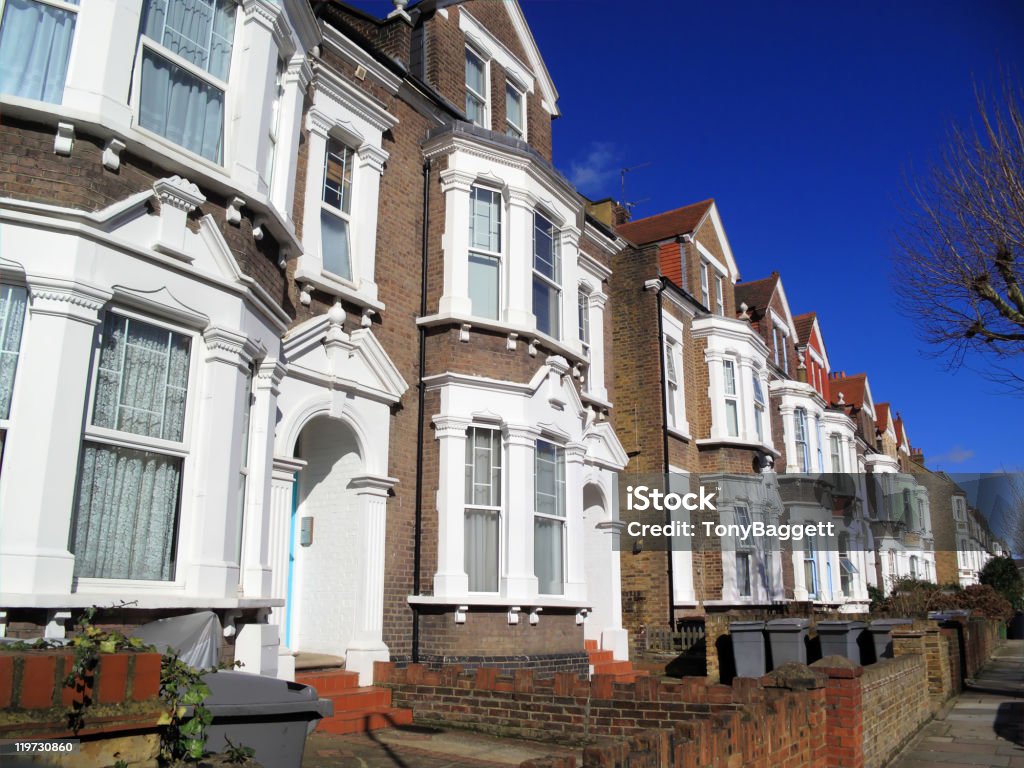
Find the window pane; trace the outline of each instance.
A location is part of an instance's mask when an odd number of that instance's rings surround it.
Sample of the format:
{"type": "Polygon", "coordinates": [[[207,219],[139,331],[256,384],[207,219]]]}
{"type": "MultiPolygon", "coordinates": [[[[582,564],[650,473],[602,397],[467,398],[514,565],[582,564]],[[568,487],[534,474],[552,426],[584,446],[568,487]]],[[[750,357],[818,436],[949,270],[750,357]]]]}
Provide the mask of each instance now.
{"type": "Polygon", "coordinates": [[[533,312],[536,318],[538,330],[555,338],[559,337],[559,291],[539,276],[534,275],[533,284],[533,312]]]}
{"type": "Polygon", "coordinates": [[[497,253],[501,251],[501,198],[499,192],[479,187],[472,187],[471,194],[470,247],[497,253]]]}
{"type": "Polygon", "coordinates": [[[564,450],[558,446],[544,441],[538,441],[536,446],[535,461],[536,512],[541,514],[556,515],[564,518],[565,482],[564,450]]]}
{"type": "Polygon", "coordinates": [[[579,336],[581,342],[585,345],[589,345],[590,341],[589,302],[589,294],[581,289],[578,293],[578,314],[579,336]]]}
{"type": "Polygon", "coordinates": [[[563,583],[563,525],[561,521],[541,518],[535,518],[534,543],[534,554],[535,574],[538,580],[538,592],[542,594],[562,594],[564,590],[563,583]]]}
{"type": "Polygon", "coordinates": [[[728,435],[732,437],[738,437],[739,433],[738,426],[738,415],[737,402],[734,400],[727,400],[725,404],[726,406],[726,414],[728,435]]]}
{"type": "Polygon", "coordinates": [[[346,213],[350,213],[351,202],[352,168],[353,151],[337,139],[330,139],[327,144],[324,168],[323,201],[329,205],[346,213]]]}
{"type": "Polygon", "coordinates": [[[757,374],[753,372],[752,377],[752,383],[755,403],[762,405],[765,403],[762,385],[761,381],[757,374]]]}
{"type": "Polygon", "coordinates": [[[235,3],[230,0],[151,0],[147,3],[143,28],[144,34],[186,60],[222,80],[228,79],[235,24],[235,3]]]}
{"type": "Polygon", "coordinates": [[[464,561],[469,583],[469,590],[473,592],[498,592],[499,517],[496,512],[467,509],[465,515],[464,552],[464,561]]]}
{"type": "Polygon", "coordinates": [[[224,108],[224,95],[221,91],[148,49],[143,52],[139,121],[142,126],[199,155],[217,163],[222,163],[222,147],[224,108]]]}
{"type": "Polygon", "coordinates": [[[534,214],[534,269],[556,283],[560,283],[560,268],[558,246],[556,239],[557,234],[553,224],[540,214],[534,214]]]}
{"type": "Polygon", "coordinates": [[[750,573],[750,557],[749,553],[738,553],[736,555],[736,578],[738,595],[743,597],[750,596],[751,592],[750,573]]]}
{"type": "Polygon", "coordinates": [[[507,131],[509,135],[517,138],[522,136],[523,132],[523,95],[515,88],[510,84],[506,84],[506,106],[508,130],[507,131]]]}
{"type": "Polygon", "coordinates": [[[24,287],[5,285],[0,285],[0,417],[5,419],[9,417],[17,364],[19,356],[27,302],[27,291],[24,287]]]}
{"type": "Polygon", "coordinates": [[[142,435],[177,441],[182,440],[188,377],[190,341],[187,337],[139,321],[108,313],[104,327],[96,389],[93,418],[93,425],[142,435]]]}
{"type": "Polygon", "coordinates": [[[485,78],[484,71],[485,67],[483,61],[471,50],[467,48],[465,60],[466,62],[466,86],[482,97],[486,94],[485,78]]]}
{"type": "Polygon", "coordinates": [[[498,319],[499,301],[499,274],[500,260],[494,257],[471,253],[469,257],[469,297],[471,301],[472,313],[477,316],[493,319],[498,319]]]}
{"type": "Polygon", "coordinates": [[[324,269],[335,274],[347,279],[351,279],[350,247],[348,222],[339,216],[332,214],[326,209],[321,209],[321,222],[322,256],[324,269]]]}
{"type": "Polygon", "coordinates": [[[54,103],[61,103],[76,19],[76,13],[32,0],[7,0],[0,30],[0,93],[54,103]]]}
{"type": "Polygon", "coordinates": [[[735,364],[730,360],[724,360],[723,363],[725,394],[732,396],[736,395],[735,364]]]}
{"type": "Polygon", "coordinates": [[[72,548],[75,554],[75,575],[81,577],[163,580],[174,579],[173,557],[181,466],[181,460],[149,452],[86,443],[84,447],[72,548]]]}

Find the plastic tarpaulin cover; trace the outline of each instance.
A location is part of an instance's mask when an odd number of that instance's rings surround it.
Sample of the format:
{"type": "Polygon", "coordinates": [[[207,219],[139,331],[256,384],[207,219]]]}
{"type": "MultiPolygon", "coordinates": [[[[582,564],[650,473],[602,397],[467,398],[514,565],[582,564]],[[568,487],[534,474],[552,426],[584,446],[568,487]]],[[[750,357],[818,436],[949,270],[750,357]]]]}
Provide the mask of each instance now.
{"type": "Polygon", "coordinates": [[[130,635],[155,646],[161,653],[169,649],[175,649],[183,662],[196,669],[210,669],[217,665],[219,658],[219,643],[222,632],[221,625],[215,612],[205,611],[181,616],[162,619],[143,625],[132,631],[130,635]]]}

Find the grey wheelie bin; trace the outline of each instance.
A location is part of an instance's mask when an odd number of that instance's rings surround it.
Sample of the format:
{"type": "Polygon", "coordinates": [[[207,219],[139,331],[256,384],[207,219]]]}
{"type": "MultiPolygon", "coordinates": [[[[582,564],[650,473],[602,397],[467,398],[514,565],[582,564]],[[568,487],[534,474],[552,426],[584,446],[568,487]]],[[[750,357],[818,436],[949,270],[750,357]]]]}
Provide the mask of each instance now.
{"type": "Polygon", "coordinates": [[[207,728],[206,750],[214,753],[225,751],[228,740],[236,746],[251,747],[255,752],[254,761],[268,768],[300,768],[306,738],[319,719],[333,714],[333,702],[320,698],[312,687],[275,678],[233,671],[204,674],[203,679],[211,691],[203,703],[213,716],[212,724],[207,728]]]}
{"type": "Polygon", "coordinates": [[[861,664],[861,654],[858,642],[860,635],[866,629],[866,624],[861,621],[828,620],[817,622],[817,633],[820,641],[822,657],[831,656],[842,656],[858,664],[861,664]]]}
{"type": "Polygon", "coordinates": [[[764,632],[765,626],[765,621],[738,621],[730,623],[729,628],[735,663],[736,674],[740,677],[760,677],[766,674],[767,670],[764,632]]]}
{"type": "Polygon", "coordinates": [[[892,618],[890,619],[880,619],[872,621],[869,626],[874,646],[876,661],[886,658],[892,658],[893,652],[891,633],[895,627],[912,625],[913,620],[905,618],[892,618]]]}
{"type": "Polygon", "coordinates": [[[774,670],[787,662],[807,663],[806,639],[808,634],[809,620],[802,618],[787,618],[768,621],[767,626],[772,656],[772,666],[774,670]]]}

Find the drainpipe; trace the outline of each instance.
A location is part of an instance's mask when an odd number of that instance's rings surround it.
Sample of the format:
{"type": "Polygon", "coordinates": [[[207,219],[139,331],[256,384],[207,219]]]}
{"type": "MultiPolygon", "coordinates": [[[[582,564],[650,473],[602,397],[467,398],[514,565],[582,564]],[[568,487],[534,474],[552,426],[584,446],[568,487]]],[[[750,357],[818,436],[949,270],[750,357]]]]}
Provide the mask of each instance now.
{"type": "MultiPolygon", "coordinates": [[[[662,293],[668,285],[663,277],[644,282],[644,290],[655,291],[658,317],[658,347],[660,378],[660,391],[663,461],[663,473],[667,479],[670,471],[669,452],[669,436],[667,420],[668,410],[666,392],[667,378],[664,351],[663,304],[662,293]]],[[[674,629],[674,577],[672,557],[672,549],[670,544],[667,550],[668,619],[668,626],[674,629]]],[[[666,508],[665,515],[665,524],[672,525],[671,512],[666,508]]]]}
{"type": "MultiPolygon", "coordinates": [[[[414,560],[413,593],[416,597],[420,594],[421,588],[422,519],[423,482],[425,386],[424,379],[426,328],[421,325],[419,329],[417,420],[415,506],[414,560]]],[[[421,296],[419,317],[425,317],[427,313],[427,284],[430,174],[432,161],[428,158],[423,165],[423,191],[421,273],[421,296]]],[[[419,607],[413,604],[412,646],[412,663],[419,663],[419,607]]]]}

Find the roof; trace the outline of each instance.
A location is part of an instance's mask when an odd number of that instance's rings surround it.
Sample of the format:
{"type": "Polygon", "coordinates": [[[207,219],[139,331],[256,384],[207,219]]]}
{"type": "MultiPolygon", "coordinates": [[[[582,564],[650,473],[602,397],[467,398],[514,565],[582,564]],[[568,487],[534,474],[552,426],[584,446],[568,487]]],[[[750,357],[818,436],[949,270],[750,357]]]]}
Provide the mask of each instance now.
{"type": "Polygon", "coordinates": [[[778,272],[773,272],[768,277],[749,282],[743,282],[735,284],[735,301],[737,309],[741,304],[746,303],[748,309],[766,310],[769,304],[778,284],[779,276],[778,272]]]}
{"type": "Polygon", "coordinates": [[[712,198],[703,201],[645,218],[632,221],[618,226],[617,231],[623,237],[638,245],[644,245],[691,233],[696,229],[714,203],[712,198]]]}
{"type": "Polygon", "coordinates": [[[793,318],[797,333],[797,339],[799,343],[807,343],[809,339],[816,317],[816,313],[811,312],[797,316],[793,318]]]}
{"type": "Polygon", "coordinates": [[[888,429],[890,422],[890,403],[878,403],[875,408],[876,422],[876,427],[883,432],[888,429]]]}
{"type": "Polygon", "coordinates": [[[865,399],[867,376],[862,373],[846,377],[838,376],[829,379],[829,391],[834,401],[837,402],[841,393],[846,405],[853,405],[859,408],[863,407],[865,399]]]}

